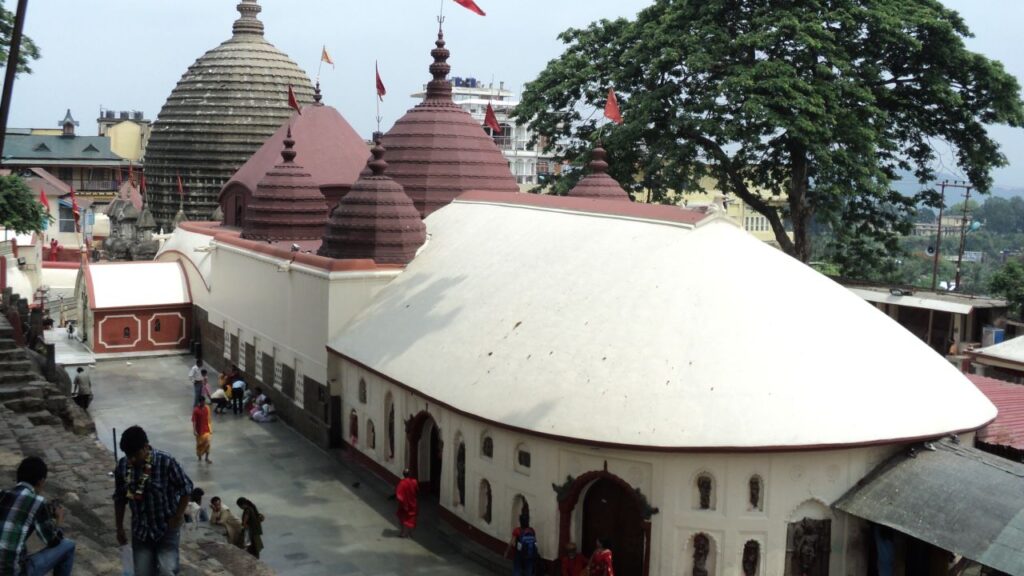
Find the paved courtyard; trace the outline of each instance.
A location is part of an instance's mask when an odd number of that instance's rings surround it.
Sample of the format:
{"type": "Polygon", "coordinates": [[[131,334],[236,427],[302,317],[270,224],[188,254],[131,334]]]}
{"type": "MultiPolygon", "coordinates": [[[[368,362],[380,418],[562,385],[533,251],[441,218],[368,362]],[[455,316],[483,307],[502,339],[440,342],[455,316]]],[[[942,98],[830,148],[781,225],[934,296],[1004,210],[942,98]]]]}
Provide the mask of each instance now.
{"type": "Polygon", "coordinates": [[[94,403],[90,409],[100,438],[109,448],[113,446],[112,427],[120,431],[133,424],[144,426],[154,447],[175,454],[193,480],[209,496],[220,495],[237,514],[236,498],[243,495],[253,501],[265,516],[263,559],[281,575],[310,576],[345,575],[479,575],[492,573],[459,554],[431,530],[429,512],[413,540],[399,539],[394,522],[394,502],[388,500],[389,487],[366,471],[340,463],[281,423],[257,424],[241,416],[215,415],[211,465],[196,463],[190,420],[192,388],[187,379],[190,356],[175,356],[158,358],[99,361],[93,370],[94,403]]]}

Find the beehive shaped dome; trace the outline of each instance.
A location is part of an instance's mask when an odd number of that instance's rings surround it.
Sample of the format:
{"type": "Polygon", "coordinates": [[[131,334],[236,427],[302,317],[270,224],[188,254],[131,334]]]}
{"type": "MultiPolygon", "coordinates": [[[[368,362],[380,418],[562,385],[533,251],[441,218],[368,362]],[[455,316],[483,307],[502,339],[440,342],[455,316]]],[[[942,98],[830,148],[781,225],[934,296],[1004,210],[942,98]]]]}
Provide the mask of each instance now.
{"type": "Polygon", "coordinates": [[[185,212],[191,220],[206,220],[216,207],[220,188],[235,172],[290,116],[292,111],[287,105],[287,91],[291,84],[299,103],[307,104],[313,101],[313,87],[307,74],[293,61],[263,37],[263,24],[258,18],[260,7],[256,0],[242,0],[237,6],[240,16],[234,23],[232,37],[202,56],[189,67],[172,92],[158,115],[147,147],[145,160],[151,205],[155,217],[162,226],[172,221],[179,204],[177,178],[179,173],[186,187],[185,212]]]}
{"type": "Polygon", "coordinates": [[[423,217],[452,201],[456,196],[468,190],[518,193],[519,189],[502,153],[476,120],[452,100],[451,85],[447,77],[451,67],[446,63],[450,53],[445,47],[443,32],[439,30],[435,48],[431,51],[434,61],[430,68],[433,79],[428,83],[426,98],[397,121],[384,136],[382,143],[388,151],[389,175],[401,185],[423,217]]]}
{"type": "Polygon", "coordinates": [[[327,215],[326,201],[314,179],[302,166],[295,162],[296,153],[293,148],[295,143],[289,130],[283,143],[285,148],[281,151],[282,161],[268,172],[257,184],[242,232],[242,238],[273,241],[282,240],[319,240],[323,233],[327,215]]]}
{"type": "Polygon", "coordinates": [[[589,167],[590,173],[582,179],[566,194],[573,197],[597,198],[609,200],[631,201],[629,195],[614,178],[607,174],[608,164],[605,159],[607,154],[604,148],[599,145],[592,150],[592,158],[589,167]]]}
{"type": "Polygon", "coordinates": [[[373,159],[367,164],[372,173],[367,176],[361,176],[352,187],[350,192],[341,199],[332,213],[318,255],[341,259],[372,259],[379,264],[406,264],[413,260],[417,250],[426,241],[426,228],[411,200],[404,191],[401,185],[383,174],[388,165],[383,158],[385,151],[378,140],[372,151],[373,159]]]}

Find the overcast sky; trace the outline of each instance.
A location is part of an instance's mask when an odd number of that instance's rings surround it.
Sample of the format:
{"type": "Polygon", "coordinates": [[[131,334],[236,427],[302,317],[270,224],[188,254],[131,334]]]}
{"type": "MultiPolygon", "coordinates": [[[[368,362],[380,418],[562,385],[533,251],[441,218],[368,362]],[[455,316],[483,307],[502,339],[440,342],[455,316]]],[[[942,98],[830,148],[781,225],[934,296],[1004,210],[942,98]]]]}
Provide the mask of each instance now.
{"type": "MultiPolygon", "coordinates": [[[[153,120],[170,92],[190,64],[208,50],[230,37],[232,23],[237,17],[236,0],[30,0],[25,32],[38,43],[42,57],[33,64],[33,74],[21,76],[15,87],[9,125],[13,127],[56,127],[68,107],[81,123],[80,134],[95,134],[99,109],[140,110],[153,120]]],[[[361,135],[368,137],[375,126],[373,63],[377,58],[388,93],[382,112],[384,130],[416,102],[408,96],[429,80],[430,51],[435,35],[439,0],[261,0],[267,39],[297,62],[313,78],[317,71],[321,45],[326,44],[337,68],[325,67],[320,76],[326,103],[337,107],[361,135]]],[[[476,0],[489,16],[481,17],[445,0],[446,32],[453,75],[500,81],[518,91],[563,49],[556,35],[568,27],[579,27],[597,19],[633,15],[651,0],[476,0]]],[[[963,15],[976,37],[967,42],[971,49],[1003,62],[1009,72],[1024,79],[1024,60],[1018,33],[1024,24],[1024,0],[942,0],[963,15]]],[[[995,127],[991,132],[1001,142],[1012,165],[994,174],[998,186],[1024,188],[1024,130],[995,127]]],[[[4,3],[13,10],[13,0],[4,3]]]]}

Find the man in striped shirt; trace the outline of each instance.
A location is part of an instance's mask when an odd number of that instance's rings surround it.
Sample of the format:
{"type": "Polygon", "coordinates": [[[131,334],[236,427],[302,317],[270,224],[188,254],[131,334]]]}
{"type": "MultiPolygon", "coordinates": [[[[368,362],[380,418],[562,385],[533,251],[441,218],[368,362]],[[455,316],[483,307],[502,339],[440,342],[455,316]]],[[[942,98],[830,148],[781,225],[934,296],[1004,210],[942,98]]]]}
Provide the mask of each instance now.
{"type": "Polygon", "coordinates": [[[179,550],[180,530],[194,485],[180,465],[171,455],[151,447],[145,432],[140,426],[133,426],[123,431],[119,444],[125,456],[120,459],[115,470],[115,491],[113,495],[118,543],[124,545],[129,541],[124,528],[124,515],[126,507],[130,507],[132,514],[132,547],[135,576],[164,576],[177,575],[179,571],[179,550]]]}
{"type": "Polygon", "coordinates": [[[64,537],[58,526],[63,522],[64,511],[62,507],[49,504],[40,494],[46,482],[48,471],[46,464],[39,457],[28,457],[21,462],[16,473],[17,485],[9,490],[0,491],[0,575],[41,576],[52,572],[56,576],[67,576],[72,573],[75,551],[75,542],[64,537]],[[26,555],[26,541],[34,532],[47,547],[34,554],[26,555]]]}

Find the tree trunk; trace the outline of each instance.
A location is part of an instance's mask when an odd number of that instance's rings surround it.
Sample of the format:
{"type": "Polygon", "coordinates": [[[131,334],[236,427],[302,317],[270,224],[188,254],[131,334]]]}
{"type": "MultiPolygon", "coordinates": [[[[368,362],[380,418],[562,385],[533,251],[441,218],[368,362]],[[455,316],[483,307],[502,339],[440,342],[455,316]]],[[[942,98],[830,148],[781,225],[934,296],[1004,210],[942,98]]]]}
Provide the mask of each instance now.
{"type": "Polygon", "coordinates": [[[804,148],[798,145],[790,145],[791,163],[791,177],[788,201],[793,232],[793,241],[794,251],[792,255],[801,261],[807,263],[811,254],[810,223],[812,210],[807,200],[809,185],[809,164],[804,148]]]}

